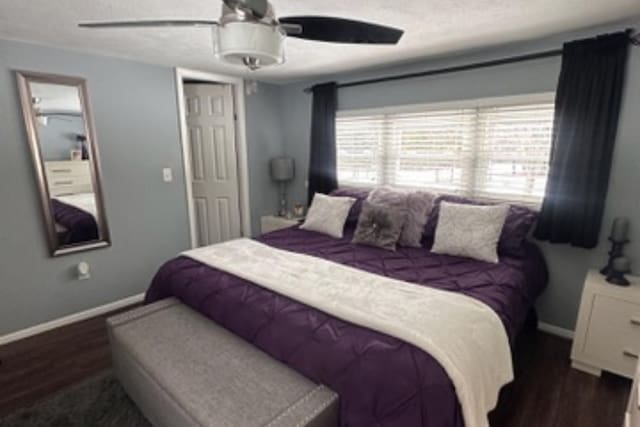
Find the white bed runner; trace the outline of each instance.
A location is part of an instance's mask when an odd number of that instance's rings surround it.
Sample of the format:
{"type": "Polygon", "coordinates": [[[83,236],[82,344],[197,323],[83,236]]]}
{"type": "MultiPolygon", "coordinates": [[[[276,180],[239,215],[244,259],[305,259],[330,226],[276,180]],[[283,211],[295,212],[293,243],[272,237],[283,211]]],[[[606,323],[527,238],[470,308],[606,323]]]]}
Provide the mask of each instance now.
{"type": "Polygon", "coordinates": [[[277,249],[249,239],[240,239],[187,251],[183,255],[244,279],[349,322],[390,335],[421,348],[437,360],[446,371],[453,383],[462,409],[466,427],[488,426],[487,413],[495,407],[500,388],[513,379],[512,363],[508,338],[501,320],[491,308],[473,298],[455,293],[417,285],[367,272],[315,257],[277,249]]]}

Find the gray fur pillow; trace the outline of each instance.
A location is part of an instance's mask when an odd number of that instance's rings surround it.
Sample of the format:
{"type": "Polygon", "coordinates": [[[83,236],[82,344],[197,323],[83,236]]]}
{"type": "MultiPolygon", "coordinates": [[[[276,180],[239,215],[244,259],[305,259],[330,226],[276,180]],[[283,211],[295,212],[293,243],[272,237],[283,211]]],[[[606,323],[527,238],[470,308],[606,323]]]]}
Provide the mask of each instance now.
{"type": "Polygon", "coordinates": [[[402,246],[421,248],[421,242],[425,226],[432,209],[434,201],[437,196],[435,193],[424,191],[415,191],[408,194],[407,205],[407,217],[403,228],[400,237],[398,244],[402,246]]]}
{"type": "Polygon", "coordinates": [[[367,245],[395,251],[396,247],[404,222],[404,216],[395,208],[377,204],[365,200],[363,204],[357,227],[352,242],[354,243],[367,245]]]}
{"type": "Polygon", "coordinates": [[[397,209],[402,220],[403,226],[398,243],[401,246],[414,247],[421,247],[421,241],[424,229],[428,216],[431,211],[436,194],[425,191],[406,191],[399,189],[384,187],[373,189],[373,191],[369,194],[368,201],[387,207],[397,209]]]}

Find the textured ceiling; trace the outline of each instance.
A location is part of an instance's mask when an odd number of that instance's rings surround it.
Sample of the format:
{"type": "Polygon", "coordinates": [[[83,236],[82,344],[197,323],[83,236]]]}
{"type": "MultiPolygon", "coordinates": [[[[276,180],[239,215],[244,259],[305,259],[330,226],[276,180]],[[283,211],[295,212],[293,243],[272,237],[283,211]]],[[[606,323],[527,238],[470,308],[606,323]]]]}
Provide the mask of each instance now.
{"type": "MultiPolygon", "coordinates": [[[[555,33],[623,19],[640,13],[640,0],[362,0],[271,0],[279,16],[307,14],[328,15],[365,20],[403,28],[406,34],[397,46],[354,46],[303,41],[291,38],[286,41],[286,64],[261,70],[253,74],[255,78],[276,82],[296,80],[415,59],[432,55],[545,36],[555,33]]],[[[14,39],[173,66],[178,66],[250,76],[248,71],[220,63],[212,56],[211,31],[206,28],[98,30],[78,29],[76,23],[82,21],[165,18],[218,18],[221,2],[214,0],[0,0],[0,38],[14,39]]]]}

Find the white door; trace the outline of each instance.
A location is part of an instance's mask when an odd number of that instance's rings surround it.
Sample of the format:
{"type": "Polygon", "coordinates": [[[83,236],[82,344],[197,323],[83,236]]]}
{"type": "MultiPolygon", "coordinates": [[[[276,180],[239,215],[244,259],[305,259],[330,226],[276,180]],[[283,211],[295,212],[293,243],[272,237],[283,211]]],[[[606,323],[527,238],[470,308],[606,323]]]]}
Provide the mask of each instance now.
{"type": "Polygon", "coordinates": [[[186,118],[191,152],[192,188],[198,247],[221,242],[241,236],[236,140],[235,135],[233,98],[231,85],[213,84],[185,84],[186,118]]]}

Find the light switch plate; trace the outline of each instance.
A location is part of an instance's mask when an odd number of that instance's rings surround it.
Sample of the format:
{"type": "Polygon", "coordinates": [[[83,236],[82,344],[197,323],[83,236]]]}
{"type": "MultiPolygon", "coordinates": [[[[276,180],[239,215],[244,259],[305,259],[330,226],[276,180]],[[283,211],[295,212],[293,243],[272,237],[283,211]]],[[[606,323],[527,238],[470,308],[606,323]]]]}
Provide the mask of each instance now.
{"type": "Polygon", "coordinates": [[[163,168],[163,178],[164,182],[172,182],[173,178],[172,173],[172,169],[170,168],[163,168]]]}

